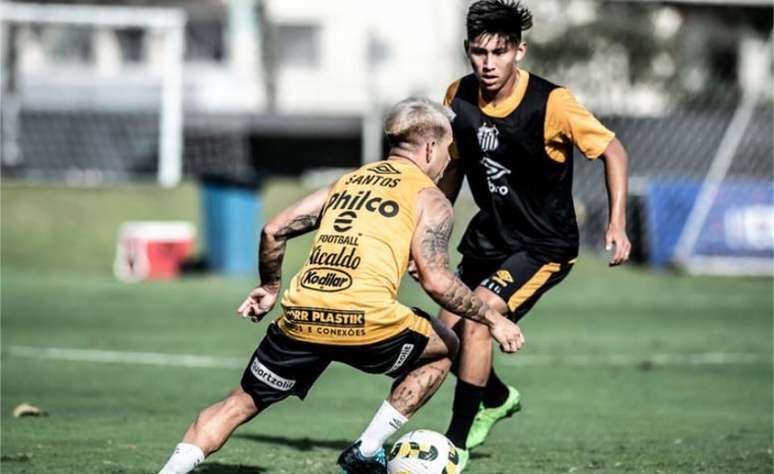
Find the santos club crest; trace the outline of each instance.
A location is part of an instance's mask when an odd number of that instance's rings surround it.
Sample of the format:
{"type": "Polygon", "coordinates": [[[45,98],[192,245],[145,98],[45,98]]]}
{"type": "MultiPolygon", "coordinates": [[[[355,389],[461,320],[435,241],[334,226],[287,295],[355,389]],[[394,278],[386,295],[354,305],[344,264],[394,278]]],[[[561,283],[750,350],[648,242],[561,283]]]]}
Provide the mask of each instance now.
{"type": "Polygon", "coordinates": [[[485,123],[478,129],[477,136],[482,152],[486,153],[495,150],[499,144],[498,136],[499,132],[494,125],[485,123]]]}

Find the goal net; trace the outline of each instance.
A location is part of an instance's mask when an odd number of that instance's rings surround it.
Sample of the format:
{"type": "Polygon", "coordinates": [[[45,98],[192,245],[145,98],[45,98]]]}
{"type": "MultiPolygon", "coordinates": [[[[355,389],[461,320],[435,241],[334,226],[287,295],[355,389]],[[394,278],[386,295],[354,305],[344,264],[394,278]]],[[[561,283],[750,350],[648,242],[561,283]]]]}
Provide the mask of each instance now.
{"type": "Polygon", "coordinates": [[[2,139],[0,161],[4,175],[85,185],[130,179],[154,179],[164,186],[174,186],[181,178],[183,125],[182,104],[182,79],[185,15],[182,10],[167,8],[142,8],[118,6],[68,5],[0,2],[0,51],[2,55],[0,82],[2,93],[0,135],[2,139]]]}

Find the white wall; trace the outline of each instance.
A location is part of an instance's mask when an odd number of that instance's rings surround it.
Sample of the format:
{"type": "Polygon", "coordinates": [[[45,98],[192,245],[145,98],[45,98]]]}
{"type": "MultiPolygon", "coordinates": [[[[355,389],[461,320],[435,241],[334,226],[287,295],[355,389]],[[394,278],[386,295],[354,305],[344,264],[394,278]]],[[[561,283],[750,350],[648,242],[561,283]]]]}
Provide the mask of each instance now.
{"type": "Polygon", "coordinates": [[[365,2],[360,0],[331,0],[324,2],[310,2],[302,0],[269,0],[267,6],[271,21],[277,24],[318,24],[320,28],[320,62],[318,66],[279,66],[277,73],[277,111],[289,113],[361,114],[375,101],[383,105],[393,103],[410,95],[421,95],[440,100],[447,85],[465,71],[461,53],[465,2],[449,0],[394,0],[388,3],[365,2]],[[387,53],[385,60],[373,67],[369,67],[368,54],[369,36],[386,47],[387,53]]]}
{"type": "MultiPolygon", "coordinates": [[[[323,2],[304,0],[265,0],[267,21],[281,25],[315,25],[319,27],[319,63],[313,66],[283,65],[280,61],[276,74],[276,112],[289,114],[360,115],[377,107],[385,107],[410,95],[421,95],[440,100],[447,85],[465,71],[461,47],[467,0],[395,0],[378,2],[358,0],[330,0],[323,2]],[[381,43],[387,56],[379,64],[369,65],[369,41],[381,43]]],[[[45,56],[42,49],[46,38],[38,39],[26,25],[19,33],[19,73],[30,101],[46,105],[65,100],[68,104],[94,103],[94,88],[99,89],[106,106],[148,107],[158,103],[158,85],[164,70],[163,36],[152,34],[146,36],[148,58],[141,64],[122,64],[120,50],[113,29],[97,30],[92,34],[96,57],[93,62],[73,65],[63,65],[45,56]],[[57,90],[68,92],[52,97],[46,93],[54,83],[57,90]]],[[[255,29],[246,23],[255,21],[251,13],[255,0],[231,0],[223,5],[228,9],[225,43],[230,50],[227,60],[221,63],[199,61],[185,64],[183,73],[186,109],[191,110],[217,112],[262,112],[266,110],[265,86],[255,29]]],[[[52,47],[50,37],[46,47],[52,47]]]]}

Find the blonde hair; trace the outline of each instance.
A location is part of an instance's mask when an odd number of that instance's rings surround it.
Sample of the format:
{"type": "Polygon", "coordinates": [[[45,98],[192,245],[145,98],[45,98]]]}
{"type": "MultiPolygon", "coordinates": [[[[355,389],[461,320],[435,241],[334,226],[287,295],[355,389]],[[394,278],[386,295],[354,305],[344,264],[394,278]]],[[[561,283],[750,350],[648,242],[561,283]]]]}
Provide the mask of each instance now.
{"type": "Polygon", "coordinates": [[[384,124],[385,133],[391,146],[395,147],[408,144],[414,146],[430,139],[440,140],[445,134],[455,115],[449,108],[425,98],[410,97],[394,105],[387,113],[384,124]]]}

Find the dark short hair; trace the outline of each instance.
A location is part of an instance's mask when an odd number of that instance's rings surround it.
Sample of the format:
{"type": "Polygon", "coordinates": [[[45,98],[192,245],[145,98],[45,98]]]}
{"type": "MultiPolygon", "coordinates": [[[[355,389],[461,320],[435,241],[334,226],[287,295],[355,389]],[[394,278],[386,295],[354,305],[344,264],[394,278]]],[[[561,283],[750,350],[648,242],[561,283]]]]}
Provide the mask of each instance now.
{"type": "Polygon", "coordinates": [[[470,42],[482,35],[498,35],[513,43],[520,43],[522,32],[532,27],[532,14],[520,1],[506,0],[478,0],[469,7],[467,15],[467,38],[470,42]]]}

